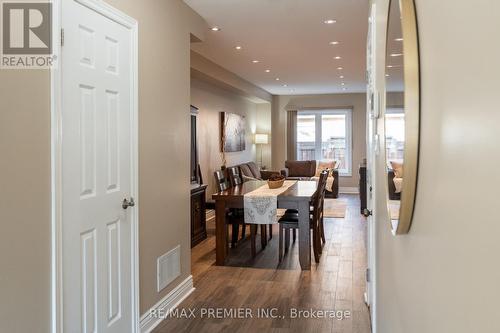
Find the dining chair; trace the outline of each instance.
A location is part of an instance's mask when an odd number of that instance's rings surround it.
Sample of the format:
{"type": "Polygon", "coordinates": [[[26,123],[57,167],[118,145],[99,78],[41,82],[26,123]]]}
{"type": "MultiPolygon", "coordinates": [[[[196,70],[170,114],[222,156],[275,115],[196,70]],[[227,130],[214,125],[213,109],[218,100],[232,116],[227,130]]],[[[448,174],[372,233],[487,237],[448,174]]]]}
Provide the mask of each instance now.
{"type": "MultiPolygon", "coordinates": [[[[318,264],[320,257],[322,250],[322,239],[323,241],[323,246],[325,242],[323,239],[321,229],[322,229],[323,211],[324,199],[326,191],[326,186],[328,174],[327,170],[321,172],[317,187],[311,204],[312,208],[310,212],[310,227],[313,232],[312,239],[313,237],[313,248],[315,260],[318,264]]],[[[290,240],[290,230],[297,230],[299,227],[299,216],[298,212],[289,211],[279,219],[279,261],[281,262],[283,258],[283,237],[284,241],[285,252],[288,252],[290,240]]]]}
{"type": "MultiPolygon", "coordinates": [[[[235,248],[238,241],[239,231],[239,226],[242,225],[242,239],[246,238],[245,237],[245,230],[244,215],[241,209],[229,208],[231,209],[227,209],[225,218],[227,227],[228,229],[230,224],[232,226],[231,248],[235,248]]],[[[215,170],[214,175],[218,192],[224,191],[232,187],[230,182],[227,178],[223,170],[215,170]]]]}
{"type": "Polygon", "coordinates": [[[228,168],[228,173],[230,182],[233,187],[239,185],[243,183],[243,181],[240,172],[239,167],[235,166],[236,167],[232,167],[228,168]]]}

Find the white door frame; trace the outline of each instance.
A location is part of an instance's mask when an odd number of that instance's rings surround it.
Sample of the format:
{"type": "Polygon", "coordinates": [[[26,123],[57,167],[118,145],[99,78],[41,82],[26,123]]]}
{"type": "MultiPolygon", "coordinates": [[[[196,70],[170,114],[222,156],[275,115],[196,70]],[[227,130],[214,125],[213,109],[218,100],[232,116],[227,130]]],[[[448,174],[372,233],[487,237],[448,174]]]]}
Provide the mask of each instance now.
{"type": "MultiPolygon", "coordinates": [[[[61,333],[63,329],[63,296],[62,233],[62,112],[61,108],[62,100],[62,76],[61,63],[65,60],[61,58],[61,25],[63,14],[62,1],[74,1],[100,14],[130,30],[132,35],[131,46],[131,103],[131,145],[133,163],[131,167],[131,195],[139,203],[138,188],[138,25],[137,21],[102,1],[96,0],[53,0],[53,24],[52,37],[55,54],[59,55],[58,61],[59,65],[51,70],[51,220],[51,327],[51,333],[61,333]]],[[[139,332],[139,284],[138,211],[138,206],[131,210],[132,236],[132,256],[131,261],[132,273],[132,315],[133,327],[132,332],[139,332]]]]}
{"type": "Polygon", "coordinates": [[[372,3],[370,7],[369,20],[369,28],[367,42],[367,110],[366,114],[367,120],[366,126],[367,148],[367,209],[371,211],[371,216],[367,216],[367,259],[368,269],[367,278],[366,303],[370,308],[371,324],[373,333],[377,333],[376,316],[377,312],[376,281],[377,276],[376,233],[376,204],[375,200],[376,190],[376,164],[375,162],[379,144],[377,130],[377,124],[380,114],[380,97],[377,88],[377,68],[376,64],[377,48],[376,31],[377,25],[376,4],[372,3]]]}

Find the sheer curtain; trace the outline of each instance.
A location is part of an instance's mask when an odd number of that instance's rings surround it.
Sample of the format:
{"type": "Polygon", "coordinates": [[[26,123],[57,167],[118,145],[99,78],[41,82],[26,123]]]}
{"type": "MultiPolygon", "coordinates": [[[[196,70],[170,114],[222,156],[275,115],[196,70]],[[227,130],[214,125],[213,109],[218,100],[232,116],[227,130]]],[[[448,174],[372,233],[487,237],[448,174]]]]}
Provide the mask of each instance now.
{"type": "Polygon", "coordinates": [[[296,154],[297,150],[297,110],[288,110],[287,113],[287,160],[296,160],[297,158],[296,154]]]}

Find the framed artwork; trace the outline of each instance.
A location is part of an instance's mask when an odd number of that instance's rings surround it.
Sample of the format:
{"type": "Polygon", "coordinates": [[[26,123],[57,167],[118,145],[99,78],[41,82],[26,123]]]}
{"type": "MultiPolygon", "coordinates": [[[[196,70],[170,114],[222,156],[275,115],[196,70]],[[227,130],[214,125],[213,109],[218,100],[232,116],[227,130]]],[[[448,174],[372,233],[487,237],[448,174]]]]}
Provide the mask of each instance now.
{"type": "Polygon", "coordinates": [[[233,152],[244,151],[246,147],[245,117],[237,114],[226,112],[220,112],[221,126],[221,142],[220,146],[221,152],[233,152]]]}

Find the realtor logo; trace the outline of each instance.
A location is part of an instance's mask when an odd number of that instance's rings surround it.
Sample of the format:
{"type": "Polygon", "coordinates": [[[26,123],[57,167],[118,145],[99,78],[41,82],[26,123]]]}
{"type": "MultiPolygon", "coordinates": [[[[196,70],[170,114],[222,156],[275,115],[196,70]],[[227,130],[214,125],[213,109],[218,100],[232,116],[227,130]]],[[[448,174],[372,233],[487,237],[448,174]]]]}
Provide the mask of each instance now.
{"type": "Polygon", "coordinates": [[[2,20],[2,31],[1,68],[31,68],[36,69],[52,67],[56,57],[53,54],[52,31],[52,3],[45,1],[32,2],[10,1],[4,1],[1,6],[2,10],[1,16],[2,20]]]}

